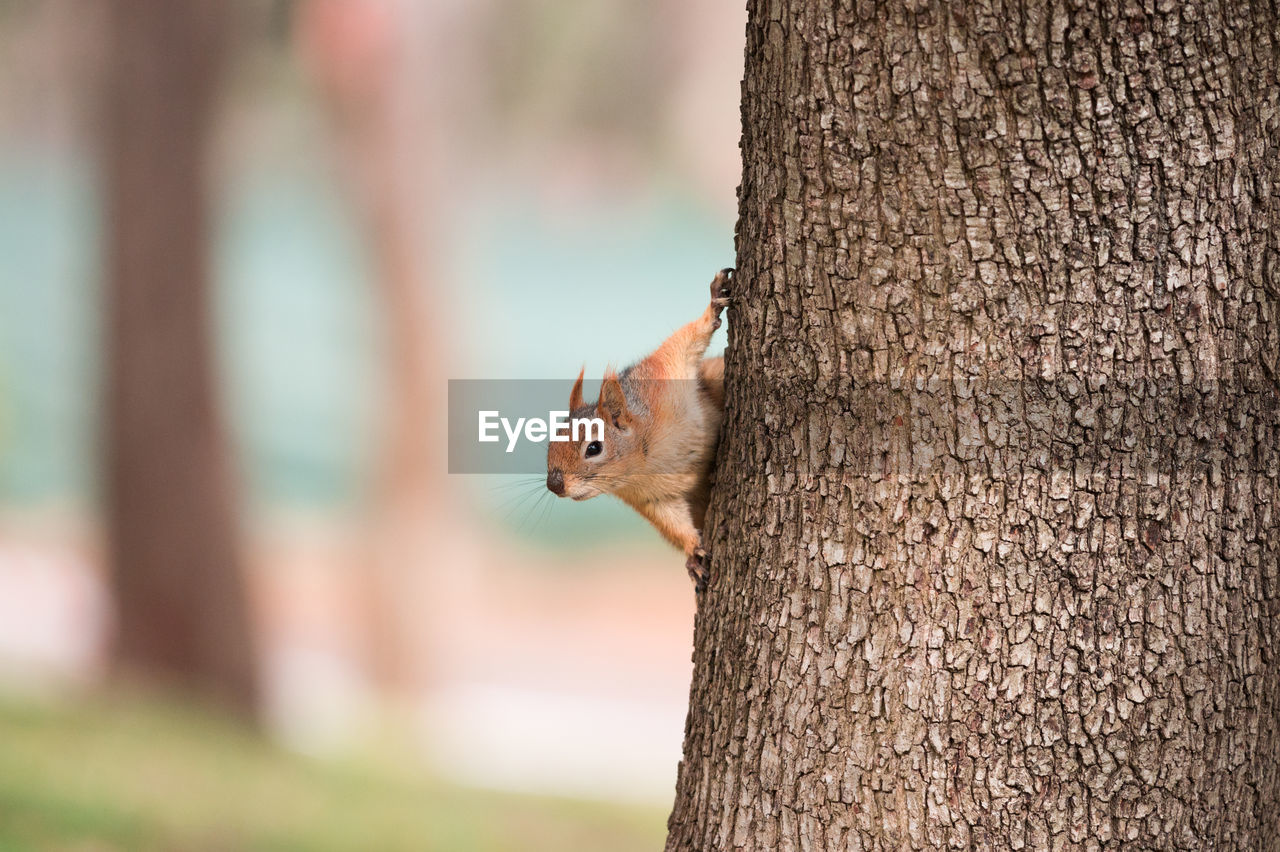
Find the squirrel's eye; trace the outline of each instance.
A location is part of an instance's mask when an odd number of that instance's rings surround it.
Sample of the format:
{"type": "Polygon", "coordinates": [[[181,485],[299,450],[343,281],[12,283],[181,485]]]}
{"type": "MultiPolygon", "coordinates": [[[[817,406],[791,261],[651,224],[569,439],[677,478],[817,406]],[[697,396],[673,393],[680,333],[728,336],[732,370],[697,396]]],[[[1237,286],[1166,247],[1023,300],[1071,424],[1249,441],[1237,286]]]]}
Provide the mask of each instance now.
{"type": "Polygon", "coordinates": [[[585,447],[585,457],[589,458],[598,455],[602,452],[602,445],[600,441],[592,441],[585,447]]]}

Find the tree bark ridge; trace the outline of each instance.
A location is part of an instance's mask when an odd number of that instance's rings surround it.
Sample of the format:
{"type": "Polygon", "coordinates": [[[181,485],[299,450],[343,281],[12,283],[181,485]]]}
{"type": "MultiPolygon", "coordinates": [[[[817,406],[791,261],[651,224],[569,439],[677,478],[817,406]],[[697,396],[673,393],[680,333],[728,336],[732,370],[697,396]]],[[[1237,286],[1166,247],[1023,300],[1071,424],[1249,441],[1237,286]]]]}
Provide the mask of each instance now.
{"type": "Polygon", "coordinates": [[[714,580],[697,617],[689,721],[666,849],[1269,849],[1280,848],[1280,416],[1280,207],[1280,11],[1274,3],[1128,2],[1113,6],[1055,2],[750,2],[744,90],[737,303],[730,309],[726,417],[708,526],[714,580]]]}

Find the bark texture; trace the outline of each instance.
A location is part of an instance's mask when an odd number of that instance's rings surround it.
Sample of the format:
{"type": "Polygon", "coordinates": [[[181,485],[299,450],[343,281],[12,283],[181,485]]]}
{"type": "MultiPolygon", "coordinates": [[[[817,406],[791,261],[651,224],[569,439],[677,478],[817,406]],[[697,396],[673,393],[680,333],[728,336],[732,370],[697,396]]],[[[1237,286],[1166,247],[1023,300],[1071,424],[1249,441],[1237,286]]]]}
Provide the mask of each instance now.
{"type": "Polygon", "coordinates": [[[690,711],[667,850],[1280,849],[1280,421],[1276,397],[1280,352],[1280,10],[1274,2],[865,2],[749,0],[736,302],[730,309],[726,414],[708,530],[713,580],[697,616],[690,711]]]}
{"type": "Polygon", "coordinates": [[[118,618],[117,659],[125,670],[194,687],[247,711],[256,703],[255,668],[224,435],[213,380],[208,249],[207,152],[231,9],[220,0],[111,0],[110,49],[104,114],[106,259],[107,263],[106,511],[118,618]]]}

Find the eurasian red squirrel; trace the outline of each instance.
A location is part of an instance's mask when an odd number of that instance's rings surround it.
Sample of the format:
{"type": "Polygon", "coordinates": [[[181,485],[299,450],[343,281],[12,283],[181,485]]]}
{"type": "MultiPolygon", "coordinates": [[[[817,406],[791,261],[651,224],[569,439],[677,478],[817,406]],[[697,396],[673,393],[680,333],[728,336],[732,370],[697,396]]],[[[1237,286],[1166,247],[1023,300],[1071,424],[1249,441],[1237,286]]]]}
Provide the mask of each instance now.
{"type": "Polygon", "coordinates": [[[702,357],[729,301],[734,270],[720,270],[711,284],[711,300],[702,316],[679,329],[650,355],[620,372],[606,371],[597,403],[584,405],[582,394],[584,368],[573,387],[569,404],[571,420],[598,418],[605,424],[601,440],[587,433],[576,440],[549,443],[547,488],[558,496],[582,501],[606,492],[615,495],[636,510],[670,542],[685,552],[687,569],[699,592],[705,589],[709,574],[701,533],[708,503],[712,470],[724,404],[723,359],[702,357]]]}

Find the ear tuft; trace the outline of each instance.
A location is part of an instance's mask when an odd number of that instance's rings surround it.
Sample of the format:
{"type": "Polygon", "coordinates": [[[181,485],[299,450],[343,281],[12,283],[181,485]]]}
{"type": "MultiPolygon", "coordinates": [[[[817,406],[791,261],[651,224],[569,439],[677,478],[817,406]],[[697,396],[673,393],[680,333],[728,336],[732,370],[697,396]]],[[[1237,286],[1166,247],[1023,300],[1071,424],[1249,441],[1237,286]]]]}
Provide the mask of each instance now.
{"type": "Polygon", "coordinates": [[[611,371],[606,374],[603,382],[597,408],[600,415],[612,422],[615,428],[625,428],[630,419],[625,396],[616,373],[611,371]]]}
{"type": "Polygon", "coordinates": [[[585,365],[584,365],[572,389],[569,404],[570,413],[583,406],[583,382],[585,371],[585,365]]]}

